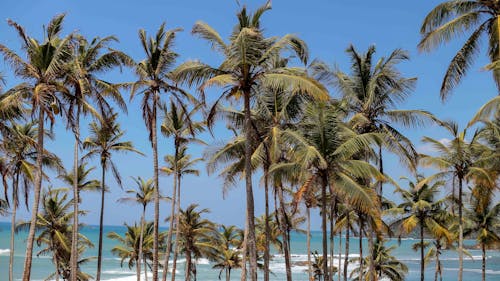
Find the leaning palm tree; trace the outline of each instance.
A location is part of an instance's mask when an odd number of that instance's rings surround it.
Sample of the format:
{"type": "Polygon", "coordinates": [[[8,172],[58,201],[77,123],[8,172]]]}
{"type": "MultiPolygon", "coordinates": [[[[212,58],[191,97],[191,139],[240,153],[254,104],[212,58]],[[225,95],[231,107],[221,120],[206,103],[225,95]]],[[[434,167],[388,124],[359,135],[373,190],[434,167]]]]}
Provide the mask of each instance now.
{"type": "MultiPolygon", "coordinates": [[[[176,186],[173,187],[177,189],[176,196],[176,203],[177,209],[175,217],[175,239],[173,255],[172,274],[172,280],[175,280],[175,275],[177,264],[177,257],[179,252],[180,238],[181,238],[180,219],[181,185],[182,177],[186,175],[193,175],[198,176],[200,171],[194,168],[195,165],[203,159],[201,158],[191,159],[191,155],[186,153],[187,149],[186,146],[181,146],[180,150],[176,151],[177,155],[168,155],[163,158],[167,164],[167,166],[160,169],[163,173],[176,177],[176,186]]],[[[169,267],[165,267],[163,278],[166,278],[165,273],[169,267]]],[[[169,237],[172,235],[169,228],[169,237]]],[[[172,221],[172,217],[170,217],[170,221],[172,221]]],[[[168,244],[167,247],[172,248],[168,244]]],[[[166,242],[171,242],[171,240],[166,242]]]]}
{"type": "Polygon", "coordinates": [[[54,122],[55,115],[59,113],[60,102],[56,94],[60,92],[68,92],[58,80],[64,76],[63,67],[71,58],[70,36],[62,38],[60,37],[64,15],[58,15],[51,20],[45,29],[46,33],[42,42],[27,35],[23,27],[13,21],[9,20],[9,25],[14,27],[22,41],[22,49],[25,53],[27,59],[24,59],[6,46],[0,44],[0,51],[6,61],[10,63],[16,75],[27,81],[10,89],[7,94],[15,97],[20,100],[26,98],[31,105],[31,111],[32,117],[36,118],[38,123],[37,150],[37,157],[33,200],[30,229],[28,235],[24,267],[23,276],[24,281],[30,281],[33,248],[42,181],[42,159],[44,144],[44,125],[47,118],[54,122]]]}
{"type": "MultiPolygon", "coordinates": [[[[293,93],[306,92],[313,96],[324,99],[328,96],[324,87],[306,75],[305,71],[297,68],[284,68],[273,69],[270,63],[271,59],[284,50],[295,52],[302,62],[307,62],[308,52],[304,42],[295,36],[289,35],[279,38],[275,37],[269,38],[264,37],[263,30],[260,23],[261,16],[272,7],[269,1],[254,12],[250,14],[244,6],[237,15],[238,21],[227,44],[222,38],[218,32],[207,24],[202,22],[197,22],[193,28],[193,33],[208,41],[210,45],[224,56],[224,60],[219,67],[213,67],[198,61],[188,61],[177,68],[176,73],[177,79],[191,85],[200,85],[199,89],[203,94],[205,89],[211,86],[218,86],[224,89],[212,108],[208,117],[209,124],[211,123],[219,104],[222,99],[243,99],[245,138],[252,139],[250,105],[253,98],[259,94],[260,89],[288,90],[293,93]]],[[[245,179],[247,214],[248,236],[246,241],[250,255],[250,279],[255,281],[257,277],[257,256],[255,244],[254,204],[252,184],[252,172],[251,161],[252,147],[248,141],[245,145],[245,179]]]]}
{"type": "Polygon", "coordinates": [[[179,211],[181,205],[178,205],[176,210],[177,198],[177,190],[181,190],[178,186],[179,172],[179,168],[177,165],[180,159],[180,150],[187,145],[194,142],[197,143],[206,144],[195,136],[204,130],[204,122],[197,122],[193,120],[194,115],[198,112],[200,106],[197,106],[188,113],[184,105],[177,105],[175,102],[171,101],[169,110],[165,109],[165,115],[161,127],[161,133],[167,137],[173,136],[174,140],[174,153],[170,169],[173,176],[173,192],[172,196],[170,221],[167,239],[167,251],[165,254],[164,269],[162,277],[162,281],[166,281],[168,270],[168,265],[171,251],[173,227],[174,225],[175,213],[179,211]]]}
{"type": "Polygon", "coordinates": [[[133,203],[138,204],[142,206],[142,210],[140,230],[139,245],[137,261],[137,281],[140,281],[141,265],[141,258],[143,255],[143,250],[142,248],[144,239],[145,219],[145,215],[147,207],[154,199],[154,193],[153,180],[151,179],[145,180],[140,177],[134,178],[133,179],[136,184],[136,189],[130,189],[125,192],[132,195],[132,197],[119,198],[118,202],[125,203],[133,203]]]}
{"type": "Polygon", "coordinates": [[[424,230],[431,234],[431,237],[445,237],[449,245],[452,240],[452,235],[448,230],[446,225],[443,225],[439,219],[444,211],[442,201],[434,199],[440,188],[444,185],[444,181],[436,181],[421,185],[419,183],[426,179],[422,176],[417,174],[416,182],[413,182],[404,176],[403,178],[409,181],[409,189],[407,190],[397,187],[396,192],[400,193],[404,201],[396,207],[388,210],[391,214],[403,215],[391,224],[400,228],[400,235],[408,235],[417,227],[419,231],[420,242],[416,246],[420,248],[420,280],[424,281],[425,277],[425,257],[424,252],[425,248],[424,239],[424,230]]]}
{"type": "Polygon", "coordinates": [[[494,203],[493,198],[494,195],[491,189],[478,185],[472,190],[472,205],[470,210],[466,210],[466,215],[469,222],[465,228],[464,235],[476,235],[476,239],[481,248],[482,256],[482,281],[486,281],[486,250],[489,246],[500,245],[500,237],[497,233],[500,228],[500,203],[494,203]]]}
{"type": "Polygon", "coordinates": [[[102,253],[103,225],[106,185],[106,171],[110,169],[117,183],[121,186],[122,184],[121,177],[117,167],[111,158],[113,153],[118,153],[133,152],[141,155],[143,154],[134,148],[132,142],[122,140],[125,132],[121,130],[120,125],[116,122],[117,114],[115,113],[105,117],[100,121],[100,124],[93,122],[89,125],[90,136],[83,141],[83,148],[89,150],[84,157],[99,157],[101,168],[101,201],[100,212],[99,233],[98,256],[98,277],[100,274],[100,263],[102,260],[102,253]]]}
{"type": "MultiPolygon", "coordinates": [[[[76,36],[73,58],[67,66],[67,74],[65,78],[65,83],[71,90],[71,94],[63,96],[66,101],[67,106],[68,126],[73,132],[75,137],[74,152],[74,162],[73,175],[77,176],[77,172],[79,165],[79,151],[81,142],[80,137],[80,119],[81,115],[91,115],[99,119],[101,115],[107,114],[112,110],[109,102],[105,99],[110,98],[122,109],[126,112],[126,105],[116,85],[105,81],[96,76],[117,67],[124,65],[132,65],[133,61],[123,53],[109,48],[109,44],[117,39],[111,36],[102,39],[95,38],[89,42],[82,35],[76,36]],[[92,103],[96,105],[100,113],[92,106],[92,103]]],[[[75,225],[73,232],[72,249],[75,254],[72,258],[72,263],[75,267],[78,259],[76,248],[77,250],[78,217],[74,217],[75,225]]],[[[74,214],[78,215],[78,204],[80,201],[78,197],[78,191],[75,178],[73,187],[75,199],[74,214]]],[[[100,281],[101,261],[100,256],[98,260],[96,280],[100,281]]],[[[76,281],[73,276],[72,280],[76,281]]]]}
{"type": "Polygon", "coordinates": [[[154,238],[155,236],[153,251],[153,281],[158,281],[158,252],[159,202],[158,159],[157,136],[157,112],[161,104],[161,93],[170,94],[172,98],[180,101],[186,97],[191,98],[191,96],[176,86],[176,83],[172,79],[172,74],[171,70],[178,56],[172,49],[176,34],[180,29],[165,30],[165,24],[162,24],[154,36],[148,39],[146,31],[141,29],[139,32],[139,38],[145,54],[146,58],[135,65],[135,72],[138,78],[137,82],[131,83],[131,99],[140,94],[142,95],[141,106],[144,121],[149,134],[149,141],[151,142],[153,153],[153,178],[155,190],[154,215],[154,238]]]}
{"type": "MultiPolygon", "coordinates": [[[[445,100],[459,83],[473,64],[480,51],[480,45],[482,40],[487,40],[487,52],[490,62],[495,66],[500,59],[499,37],[500,29],[498,14],[500,14],[500,6],[496,0],[449,0],[437,5],[433,10],[428,13],[423,22],[420,31],[422,38],[418,46],[421,51],[431,51],[436,48],[468,33],[468,38],[460,49],[452,59],[444,76],[440,91],[441,99],[445,100]]],[[[500,89],[500,69],[493,67],[493,77],[498,89],[500,89]]]]}
{"type": "Polygon", "coordinates": [[[432,180],[445,177],[450,178],[456,177],[458,184],[458,235],[459,233],[458,241],[459,263],[458,280],[462,281],[463,269],[463,239],[464,223],[463,210],[464,206],[463,201],[463,185],[475,181],[479,181],[485,186],[493,187],[495,183],[488,170],[487,164],[487,160],[480,158],[489,152],[489,148],[479,141],[481,134],[478,130],[471,136],[467,137],[467,130],[459,131],[458,125],[452,122],[441,122],[441,126],[451,134],[452,138],[449,142],[444,142],[428,137],[423,137],[423,142],[432,145],[433,149],[437,152],[437,156],[425,155],[420,155],[420,163],[425,167],[434,167],[441,171],[429,177],[418,184],[418,188],[432,180]]]}

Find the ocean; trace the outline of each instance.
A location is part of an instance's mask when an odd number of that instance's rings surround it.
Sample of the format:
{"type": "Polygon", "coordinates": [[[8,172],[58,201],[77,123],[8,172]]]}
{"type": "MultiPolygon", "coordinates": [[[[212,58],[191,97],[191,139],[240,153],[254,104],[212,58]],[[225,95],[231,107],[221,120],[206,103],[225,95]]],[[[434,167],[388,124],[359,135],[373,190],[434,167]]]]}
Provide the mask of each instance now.
{"type": "MultiPolygon", "coordinates": [[[[136,281],[135,268],[129,269],[126,263],[121,267],[119,258],[112,255],[111,250],[117,243],[105,237],[103,247],[103,270],[101,279],[111,281],[136,281]]],[[[307,255],[306,234],[292,233],[291,238],[292,262],[295,264],[292,269],[294,281],[307,281],[308,277],[305,266],[300,262],[307,261],[307,255]]],[[[419,253],[412,250],[412,244],[418,241],[411,239],[403,239],[400,244],[392,253],[407,265],[409,270],[406,280],[411,281],[419,280],[420,272],[419,253]]],[[[8,266],[10,231],[10,223],[0,223],[0,281],[8,280],[8,266]]],[[[470,281],[481,280],[481,252],[477,250],[469,250],[470,257],[465,256],[464,267],[464,280],[470,281]]],[[[32,281],[44,280],[55,269],[49,256],[38,257],[34,254],[32,272],[32,281]]],[[[451,281],[457,279],[458,263],[458,256],[456,252],[445,250],[441,258],[444,267],[443,274],[444,280],[451,281]]],[[[14,275],[17,281],[21,279],[25,250],[25,241],[27,234],[20,232],[16,237],[15,244],[14,275]]],[[[500,251],[487,251],[487,280],[500,280],[500,251]]],[[[198,260],[198,280],[207,281],[218,281],[219,271],[211,268],[209,260],[198,260]]],[[[275,254],[269,266],[272,272],[270,280],[285,280],[285,262],[282,256],[275,254]]],[[[86,226],[80,231],[94,243],[96,247],[86,251],[86,256],[97,256],[98,226],[86,226]]],[[[321,251],[321,232],[313,231],[311,238],[311,249],[321,251]]],[[[355,257],[359,252],[359,240],[351,237],[350,246],[350,256],[355,257]]],[[[104,230],[105,234],[113,231],[122,234],[126,231],[124,226],[105,226],[104,230]]],[[[426,280],[434,280],[434,262],[427,264],[426,275],[426,280]]],[[[95,276],[96,261],[83,265],[83,270],[95,276]]],[[[184,280],[182,274],[185,260],[181,257],[178,263],[178,280],[184,280]]],[[[338,265],[338,236],[335,240],[335,264],[338,265]]],[[[239,270],[232,270],[232,280],[239,280],[239,270]]],[[[390,239],[386,245],[398,245],[397,239],[390,239]]],[[[364,241],[364,253],[367,254],[367,241],[364,241]]],[[[353,269],[356,265],[350,264],[349,271],[353,269]]],[[[338,280],[337,274],[333,279],[338,280]]],[[[343,246],[342,253],[346,250],[343,246]]],[[[468,245],[474,242],[468,241],[468,245]]],[[[224,274],[220,277],[224,279],[224,274]]]]}

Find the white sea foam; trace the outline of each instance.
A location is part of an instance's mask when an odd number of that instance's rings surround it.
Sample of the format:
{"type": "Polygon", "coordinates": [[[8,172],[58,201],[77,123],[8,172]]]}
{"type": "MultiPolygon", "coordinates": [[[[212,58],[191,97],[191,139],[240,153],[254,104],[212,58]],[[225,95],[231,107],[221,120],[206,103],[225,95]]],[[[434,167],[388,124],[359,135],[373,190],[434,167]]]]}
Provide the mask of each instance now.
{"type": "Polygon", "coordinates": [[[136,272],[125,270],[106,270],[101,273],[105,274],[122,275],[126,275],[135,274],[136,272]]]}
{"type": "Polygon", "coordinates": [[[0,255],[5,255],[9,253],[11,251],[8,249],[0,249],[0,255]]]}
{"type": "MultiPolygon", "coordinates": [[[[482,270],[480,269],[472,269],[464,268],[463,271],[466,272],[482,273],[482,270]]],[[[486,274],[493,275],[500,275],[500,271],[490,270],[486,270],[486,274]]],[[[451,271],[457,271],[460,269],[456,268],[444,268],[444,270],[451,271]]]]}
{"type": "Polygon", "coordinates": [[[201,265],[206,265],[210,264],[209,260],[205,258],[201,258],[196,260],[196,264],[201,265]]]}

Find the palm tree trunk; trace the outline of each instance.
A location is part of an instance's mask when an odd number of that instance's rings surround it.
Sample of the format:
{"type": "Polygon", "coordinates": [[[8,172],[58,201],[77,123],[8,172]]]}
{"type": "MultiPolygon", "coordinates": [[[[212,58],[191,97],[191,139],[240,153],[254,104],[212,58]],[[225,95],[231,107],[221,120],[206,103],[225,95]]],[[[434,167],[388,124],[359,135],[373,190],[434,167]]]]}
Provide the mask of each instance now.
{"type": "Polygon", "coordinates": [[[265,199],[265,239],[264,262],[264,281],[269,281],[269,261],[270,257],[269,248],[270,235],[269,216],[269,168],[267,162],[264,166],[264,177],[265,199]]]}
{"type": "MultiPolygon", "coordinates": [[[[101,166],[102,170],[101,177],[101,202],[100,211],[99,232],[98,251],[97,270],[96,277],[96,281],[100,280],[102,265],[102,259],[103,237],[103,221],[104,215],[105,197],[105,193],[106,187],[105,183],[106,169],[106,159],[102,159],[102,155],[101,158],[101,166]]],[[[139,272],[140,270],[140,264],[139,266],[139,272]]],[[[140,279],[137,280],[140,281],[140,279]]]]}
{"type": "Polygon", "coordinates": [[[137,281],[140,281],[140,277],[141,271],[140,261],[139,256],[136,261],[136,269],[137,281]]]}
{"type": "Polygon", "coordinates": [[[189,243],[187,243],[185,252],[186,258],[185,276],[185,281],[190,281],[191,273],[191,252],[189,248],[190,247],[189,243]]]}
{"type": "Polygon", "coordinates": [[[485,244],[483,243],[481,243],[482,253],[482,281],[485,281],[486,279],[486,251],[485,244]]]}
{"type": "Polygon", "coordinates": [[[171,213],[168,233],[167,236],[167,247],[165,255],[164,268],[162,277],[162,281],[166,281],[168,272],[168,265],[171,249],[172,239],[172,235],[174,222],[175,210],[177,195],[177,172],[178,152],[179,146],[176,138],[175,143],[174,163],[173,186],[173,192],[171,204],[171,213]]]}
{"type": "Polygon", "coordinates": [[[370,276],[369,280],[374,281],[378,280],[378,276],[375,267],[374,255],[372,254],[374,250],[374,242],[373,231],[373,226],[369,226],[372,228],[371,234],[367,235],[369,246],[369,252],[370,254],[368,255],[369,259],[369,276],[370,276]]]}
{"type": "Polygon", "coordinates": [[[226,269],[225,271],[226,275],[226,281],[231,281],[230,278],[230,269],[226,269]]]}
{"type": "Polygon", "coordinates": [[[148,281],[147,274],[147,261],[144,257],[143,259],[144,267],[144,280],[147,281],[148,281]]]}
{"type": "Polygon", "coordinates": [[[151,122],[151,138],[153,154],[154,186],[154,218],[153,241],[153,255],[152,278],[153,281],[158,281],[158,267],[159,259],[158,261],[159,231],[159,201],[160,197],[159,193],[158,162],[157,135],[157,105],[159,92],[155,90],[153,100],[151,122]]]}
{"type": "Polygon", "coordinates": [[[322,178],[322,186],[321,193],[322,207],[321,205],[322,211],[322,249],[323,263],[322,267],[324,276],[324,280],[329,280],[328,273],[328,264],[327,236],[327,197],[326,199],[327,194],[326,192],[328,184],[328,180],[326,175],[324,171],[323,173],[322,178]]]}
{"type": "Polygon", "coordinates": [[[249,254],[250,266],[250,281],[257,281],[257,257],[255,235],[254,212],[254,201],[252,185],[252,170],[251,161],[252,149],[251,142],[252,138],[251,129],[252,131],[251,123],[250,100],[250,89],[244,91],[245,128],[245,172],[246,194],[247,213],[248,229],[248,237],[247,241],[249,254]]]}
{"type": "Polygon", "coordinates": [[[16,176],[14,177],[12,189],[12,201],[13,207],[12,205],[11,224],[11,235],[10,240],[9,263],[9,281],[13,281],[13,269],[14,263],[15,241],[15,229],[16,219],[18,200],[17,196],[18,192],[19,172],[20,171],[16,171],[16,176]]]}
{"type": "MultiPolygon", "coordinates": [[[[243,241],[242,256],[241,267],[241,272],[240,281],[246,281],[247,275],[247,246],[248,228],[248,220],[249,219],[245,218],[245,225],[243,241]]],[[[245,215],[248,216],[248,215],[249,214],[245,215]]]]}
{"type": "MultiPolygon", "coordinates": [[[[141,263],[141,259],[143,256],[143,243],[144,235],[145,219],[146,205],[143,205],[143,211],[141,217],[141,221],[140,234],[139,241],[138,258],[138,262],[137,260],[138,265],[138,269],[139,271],[137,275],[137,281],[140,281],[141,263]]],[[[146,273],[146,264],[144,268],[145,270],[146,273]]],[[[143,261],[146,262],[146,260],[143,261]]]]}
{"type": "Polygon", "coordinates": [[[344,281],[347,281],[348,267],[349,259],[348,261],[349,256],[349,252],[350,236],[350,212],[351,211],[347,210],[346,219],[346,236],[345,240],[346,240],[345,244],[345,248],[344,267],[344,273],[343,271],[344,277],[344,281]]]}
{"type": "Polygon", "coordinates": [[[342,229],[340,229],[339,238],[339,246],[338,263],[338,281],[340,281],[342,276],[341,273],[343,271],[341,266],[342,256],[342,229]]]}
{"type": "Polygon", "coordinates": [[[308,206],[306,211],[307,213],[307,249],[308,273],[309,281],[312,281],[313,279],[312,271],[311,256],[311,230],[310,213],[310,209],[308,206]]]}
{"type": "Polygon", "coordinates": [[[360,227],[359,232],[359,256],[360,254],[359,261],[360,262],[359,269],[359,276],[360,276],[359,280],[362,281],[364,277],[363,264],[364,266],[363,251],[363,218],[361,214],[360,213],[359,220],[360,227]]]}
{"type": "Polygon", "coordinates": [[[456,190],[455,192],[456,186],[456,176],[453,176],[452,181],[452,194],[451,211],[453,216],[455,216],[455,196],[456,190]]]}
{"type": "Polygon", "coordinates": [[[23,276],[23,281],[30,281],[32,261],[33,247],[37,218],[42,182],[43,173],[42,168],[43,149],[44,115],[44,111],[40,108],[39,113],[38,121],[37,146],[36,173],[34,189],[34,202],[32,210],[31,218],[30,227],[27,240],[27,244],[25,258],[23,276]]]}
{"type": "Polygon", "coordinates": [[[71,270],[71,281],[77,281],[78,277],[78,238],[79,216],[79,205],[80,203],[78,185],[78,176],[79,154],[80,130],[79,126],[80,114],[80,105],[78,105],[77,110],[74,133],[75,137],[73,161],[73,194],[74,198],[73,207],[73,226],[72,233],[71,254],[70,258],[71,270]]]}
{"type": "Polygon", "coordinates": [[[330,237],[329,241],[330,245],[329,264],[329,268],[328,266],[329,272],[329,277],[328,281],[332,281],[333,279],[334,272],[333,271],[334,267],[333,265],[334,259],[333,261],[334,253],[334,211],[336,203],[336,200],[334,205],[334,203],[330,204],[330,237]]]}
{"type": "Polygon", "coordinates": [[[55,274],[56,280],[57,281],[59,281],[59,262],[55,254],[54,254],[53,258],[56,270],[55,274]]]}
{"type": "Polygon", "coordinates": [[[175,281],[176,276],[177,260],[179,250],[180,238],[180,217],[181,211],[180,213],[181,207],[180,201],[181,199],[180,178],[179,174],[178,176],[177,183],[177,196],[176,209],[177,207],[176,214],[176,223],[175,221],[176,226],[175,241],[173,258],[173,262],[171,276],[172,276],[171,281],[175,281]]]}
{"type": "Polygon", "coordinates": [[[420,218],[420,256],[421,260],[420,269],[420,277],[421,281],[424,281],[425,277],[424,274],[425,276],[424,269],[425,271],[424,256],[424,227],[422,218],[420,218]]]}
{"type": "Polygon", "coordinates": [[[283,244],[285,260],[286,279],[287,281],[291,281],[292,279],[291,268],[290,253],[289,242],[287,235],[287,231],[288,225],[285,212],[285,203],[283,194],[283,190],[281,186],[277,186],[278,197],[279,201],[279,211],[281,219],[281,223],[279,224],[281,229],[283,244]]]}
{"type": "Polygon", "coordinates": [[[462,281],[463,279],[463,212],[462,191],[462,183],[463,179],[459,177],[458,179],[459,187],[458,209],[459,213],[459,250],[458,248],[459,254],[459,264],[458,281],[462,281]]]}

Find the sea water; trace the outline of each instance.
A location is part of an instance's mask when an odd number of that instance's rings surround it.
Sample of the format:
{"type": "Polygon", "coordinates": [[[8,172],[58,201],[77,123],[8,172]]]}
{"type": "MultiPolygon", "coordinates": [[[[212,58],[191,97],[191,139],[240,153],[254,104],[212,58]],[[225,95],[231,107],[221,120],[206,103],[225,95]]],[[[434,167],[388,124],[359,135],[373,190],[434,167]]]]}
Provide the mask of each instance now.
{"type": "MultiPolygon", "coordinates": [[[[120,259],[112,254],[111,249],[118,243],[105,236],[103,242],[103,266],[101,280],[126,281],[136,280],[135,267],[129,269],[126,261],[121,266],[120,259]]],[[[404,239],[398,243],[397,239],[389,239],[386,246],[394,245],[399,246],[392,252],[396,257],[407,265],[409,270],[406,280],[415,281],[420,279],[420,253],[412,250],[412,246],[418,240],[404,239]]],[[[306,235],[292,232],[291,238],[292,264],[293,281],[308,281],[307,266],[303,262],[307,261],[307,254],[306,235]]],[[[0,223],[0,281],[8,280],[8,268],[10,233],[10,223],[0,223]]],[[[481,250],[468,250],[470,257],[466,256],[464,262],[464,280],[470,281],[481,280],[481,250]]],[[[32,271],[32,280],[44,280],[55,270],[50,256],[36,256],[37,247],[34,252],[32,271]]],[[[443,265],[443,279],[448,281],[457,280],[458,264],[458,253],[450,250],[444,250],[441,258],[443,265]]],[[[16,235],[15,241],[14,274],[16,280],[21,280],[25,251],[27,232],[21,232],[16,235]]],[[[486,280],[500,280],[500,251],[487,251],[487,265],[486,280]]],[[[213,269],[208,259],[197,260],[197,279],[203,281],[213,281],[218,280],[219,270],[213,269]]],[[[285,259],[274,250],[273,258],[270,263],[270,280],[285,280],[285,259]]],[[[97,256],[97,247],[99,231],[98,226],[86,226],[81,229],[81,233],[88,237],[96,246],[87,250],[84,256],[97,256]]],[[[313,231],[311,237],[311,250],[321,252],[321,232],[313,231]]],[[[355,257],[359,255],[359,240],[355,238],[350,238],[350,257],[355,257]]],[[[104,226],[104,233],[113,232],[123,235],[126,229],[122,226],[104,226]]],[[[426,267],[426,280],[434,280],[434,274],[435,264],[432,260],[426,267]]],[[[184,280],[183,275],[185,259],[181,257],[178,261],[178,280],[184,280]]],[[[96,268],[96,259],[81,268],[94,276],[96,268]]],[[[338,266],[338,237],[335,237],[335,266],[338,266]]],[[[237,270],[232,270],[232,280],[239,280],[241,273],[237,270]]],[[[363,240],[363,249],[365,256],[367,252],[367,241],[363,240]]],[[[356,264],[349,264],[348,270],[355,268],[356,264]]],[[[345,242],[343,238],[343,246],[342,253],[345,253],[345,242]]],[[[224,272],[221,277],[225,281],[224,272]]],[[[468,241],[468,244],[473,244],[473,241],[468,241]]],[[[258,274],[260,280],[263,274],[258,274]]],[[[333,279],[338,280],[337,274],[333,279]]]]}

